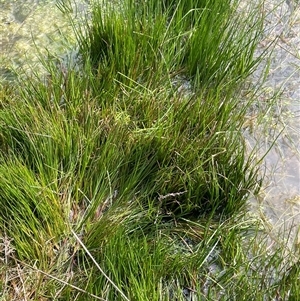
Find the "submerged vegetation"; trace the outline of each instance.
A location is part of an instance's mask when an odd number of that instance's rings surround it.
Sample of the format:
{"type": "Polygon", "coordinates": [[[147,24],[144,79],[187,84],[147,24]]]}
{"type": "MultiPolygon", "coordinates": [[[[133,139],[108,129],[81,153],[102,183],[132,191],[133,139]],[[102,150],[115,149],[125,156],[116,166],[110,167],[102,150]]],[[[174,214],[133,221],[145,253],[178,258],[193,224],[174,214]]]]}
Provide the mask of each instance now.
{"type": "MultiPolygon", "coordinates": [[[[255,152],[248,154],[244,141],[243,132],[246,112],[253,100],[243,99],[241,91],[262,57],[254,58],[254,52],[263,29],[263,19],[258,6],[246,12],[237,1],[151,1],[124,0],[121,4],[114,1],[95,2],[92,6],[92,16],[80,30],[74,25],[79,48],[78,65],[42,59],[47,75],[32,74],[18,83],[4,83],[1,87],[0,120],[0,282],[1,300],[298,300],[300,293],[298,255],[286,254],[284,248],[270,247],[262,238],[264,232],[259,222],[246,213],[247,199],[259,192],[262,178],[255,152]]],[[[71,2],[59,1],[58,6],[64,14],[71,11],[71,2]]]]}

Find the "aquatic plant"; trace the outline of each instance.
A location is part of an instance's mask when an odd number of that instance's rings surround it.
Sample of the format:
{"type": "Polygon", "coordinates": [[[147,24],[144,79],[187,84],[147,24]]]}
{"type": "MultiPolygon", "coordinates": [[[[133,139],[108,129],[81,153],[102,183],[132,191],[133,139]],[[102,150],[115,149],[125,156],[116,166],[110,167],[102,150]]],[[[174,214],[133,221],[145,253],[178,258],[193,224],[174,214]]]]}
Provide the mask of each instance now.
{"type": "MultiPolygon", "coordinates": [[[[0,192],[0,234],[2,241],[0,252],[4,264],[0,268],[3,299],[94,300],[229,300],[261,300],[281,294],[282,298],[298,295],[296,258],[289,254],[289,263],[276,248],[270,257],[266,256],[266,246],[258,243],[254,236],[263,233],[262,224],[246,214],[246,203],[249,196],[259,191],[261,179],[255,152],[247,154],[242,131],[244,115],[252,100],[241,101],[240,89],[260,58],[253,59],[253,54],[261,29],[261,16],[254,11],[249,17],[247,25],[241,25],[236,3],[215,1],[175,1],[127,1],[120,3],[106,1],[93,3],[91,20],[80,31],[76,26],[81,64],[79,69],[41,58],[47,72],[44,78],[38,73],[20,79],[19,84],[3,88],[0,110],[0,192]],[[274,280],[274,266],[277,273],[274,280]]],[[[60,7],[66,14],[69,10],[69,2],[60,1],[60,7]]]]}

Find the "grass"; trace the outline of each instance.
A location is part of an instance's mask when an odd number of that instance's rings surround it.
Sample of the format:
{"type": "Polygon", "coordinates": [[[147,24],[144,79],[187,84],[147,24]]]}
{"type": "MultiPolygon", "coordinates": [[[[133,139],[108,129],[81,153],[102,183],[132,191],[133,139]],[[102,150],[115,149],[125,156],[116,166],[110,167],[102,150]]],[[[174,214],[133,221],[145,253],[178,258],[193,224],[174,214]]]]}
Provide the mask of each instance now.
{"type": "MultiPolygon", "coordinates": [[[[18,85],[7,83],[1,86],[0,123],[0,210],[1,236],[0,300],[255,300],[265,300],[280,297],[284,300],[295,300],[299,294],[297,258],[295,254],[257,243],[256,235],[263,231],[260,224],[245,213],[248,197],[259,192],[262,180],[255,152],[247,154],[243,133],[244,117],[253,100],[241,101],[241,94],[245,81],[261,59],[253,56],[262,28],[263,17],[254,10],[245,23],[237,1],[151,1],[145,2],[126,0],[122,6],[113,2],[93,3],[92,17],[83,28],[73,27],[77,35],[81,61],[80,68],[74,69],[67,65],[42,58],[46,71],[46,76],[32,73],[28,78],[21,77],[18,85]]],[[[69,9],[68,4],[60,1],[59,6],[66,14],[69,9]]]]}

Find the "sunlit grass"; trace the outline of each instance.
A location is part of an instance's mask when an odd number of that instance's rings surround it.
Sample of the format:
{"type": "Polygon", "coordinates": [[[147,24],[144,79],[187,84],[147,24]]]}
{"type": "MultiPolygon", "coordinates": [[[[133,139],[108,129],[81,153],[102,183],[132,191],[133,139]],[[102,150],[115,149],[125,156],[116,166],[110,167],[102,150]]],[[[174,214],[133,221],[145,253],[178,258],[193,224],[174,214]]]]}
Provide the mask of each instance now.
{"type": "MultiPolygon", "coordinates": [[[[32,76],[1,87],[0,122],[0,192],[1,277],[0,284],[4,300],[260,300],[267,298],[298,296],[296,256],[287,263],[281,248],[268,254],[268,246],[257,244],[256,235],[263,231],[262,224],[245,215],[248,197],[258,194],[262,180],[255,152],[247,154],[242,132],[246,113],[253,99],[241,101],[241,87],[261,58],[254,59],[253,54],[261,32],[262,16],[254,12],[243,26],[235,3],[214,1],[125,1],[122,7],[114,2],[94,3],[92,18],[86,28],[77,31],[81,62],[77,69],[41,58],[47,72],[46,77],[32,72],[32,76]]],[[[67,13],[68,6],[60,1],[60,9],[67,13]]]]}

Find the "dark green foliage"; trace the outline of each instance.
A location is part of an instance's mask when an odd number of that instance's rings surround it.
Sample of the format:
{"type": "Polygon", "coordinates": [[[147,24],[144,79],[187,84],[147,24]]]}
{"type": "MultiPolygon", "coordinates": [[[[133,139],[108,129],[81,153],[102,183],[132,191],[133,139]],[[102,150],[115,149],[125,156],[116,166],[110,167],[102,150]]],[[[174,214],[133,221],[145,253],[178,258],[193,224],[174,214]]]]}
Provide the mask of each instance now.
{"type": "MultiPolygon", "coordinates": [[[[93,12],[92,22],[86,38],[81,38],[81,47],[83,55],[89,55],[94,67],[102,80],[112,80],[116,78],[122,81],[126,80],[120,74],[130,78],[134,82],[148,86],[153,82],[157,84],[167,75],[178,74],[192,78],[196,81],[197,87],[210,85],[230,89],[246,78],[253,70],[257,62],[253,58],[253,53],[262,29],[262,18],[258,15],[249,15],[247,25],[237,15],[237,1],[206,1],[148,1],[125,1],[124,7],[117,11],[114,4],[108,4],[104,10],[101,6],[96,6],[93,12]]],[[[130,84],[127,79],[126,84],[130,84]]]]}

